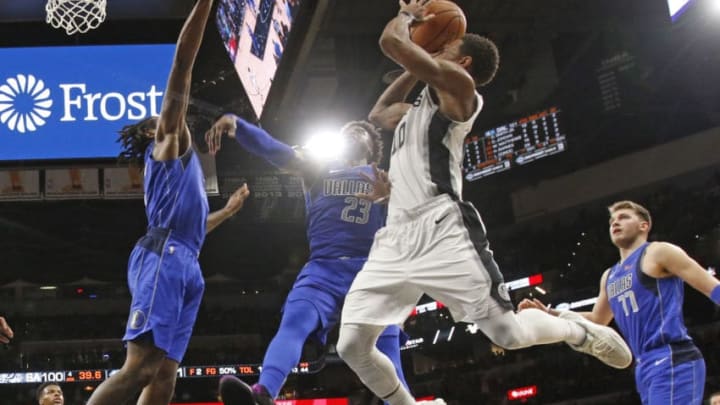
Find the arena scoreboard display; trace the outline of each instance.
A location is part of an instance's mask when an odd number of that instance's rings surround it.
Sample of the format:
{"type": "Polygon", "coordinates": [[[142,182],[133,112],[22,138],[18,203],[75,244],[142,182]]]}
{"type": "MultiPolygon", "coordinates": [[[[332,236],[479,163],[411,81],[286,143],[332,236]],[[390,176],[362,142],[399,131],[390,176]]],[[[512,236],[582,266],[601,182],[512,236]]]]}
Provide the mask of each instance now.
{"type": "MultiPolygon", "coordinates": [[[[77,382],[102,382],[120,370],[116,369],[85,369],[83,370],[24,371],[0,373],[0,384],[37,384],[45,382],[70,383],[77,382]]],[[[237,364],[231,365],[189,366],[180,367],[177,372],[179,378],[205,378],[220,377],[224,375],[249,376],[259,375],[262,366],[258,364],[237,364]]],[[[325,365],[320,362],[301,362],[291,371],[295,374],[311,374],[319,372],[325,365]]]]}
{"type": "Polygon", "coordinates": [[[465,139],[463,170],[466,180],[473,181],[500,172],[508,170],[515,166],[524,165],[545,157],[565,151],[567,146],[565,135],[561,120],[561,110],[555,106],[542,111],[519,119],[510,123],[485,131],[482,136],[471,134],[465,139]]]}

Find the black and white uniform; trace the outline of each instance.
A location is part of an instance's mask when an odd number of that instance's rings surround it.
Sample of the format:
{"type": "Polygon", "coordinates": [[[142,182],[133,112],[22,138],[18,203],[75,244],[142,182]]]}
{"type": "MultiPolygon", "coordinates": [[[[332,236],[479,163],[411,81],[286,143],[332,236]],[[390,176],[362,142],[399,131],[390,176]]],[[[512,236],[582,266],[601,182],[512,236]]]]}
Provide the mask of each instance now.
{"type": "Polygon", "coordinates": [[[483,98],[476,92],[476,109],[466,122],[451,121],[441,113],[433,91],[427,86],[396,128],[393,141],[389,177],[392,184],[387,225],[376,233],[368,260],[354,281],[345,301],[342,317],[343,323],[355,323],[379,325],[400,324],[406,319],[424,292],[448,306],[455,320],[471,322],[503,313],[512,308],[502,275],[493,259],[486,236],[485,228],[477,211],[471,203],[462,201],[462,173],[463,143],[483,105],[483,98]]]}

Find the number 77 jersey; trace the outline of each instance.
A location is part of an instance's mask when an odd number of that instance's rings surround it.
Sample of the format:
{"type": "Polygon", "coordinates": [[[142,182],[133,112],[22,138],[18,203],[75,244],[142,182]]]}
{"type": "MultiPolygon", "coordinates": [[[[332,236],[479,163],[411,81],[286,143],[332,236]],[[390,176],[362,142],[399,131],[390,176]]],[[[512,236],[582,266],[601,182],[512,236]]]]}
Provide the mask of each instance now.
{"type": "Polygon", "coordinates": [[[328,169],[310,184],[309,180],[304,179],[304,186],[306,210],[307,236],[310,245],[311,259],[322,258],[367,257],[376,231],[385,225],[386,213],[386,206],[356,197],[356,193],[369,193],[372,189],[372,184],[364,175],[374,178],[373,169],[368,165],[360,166],[328,169]]]}
{"type": "Polygon", "coordinates": [[[676,343],[691,341],[684,323],[682,311],[684,289],[683,280],[675,276],[664,278],[653,278],[642,272],[641,263],[649,243],[645,242],[622,262],[615,265],[610,270],[606,284],[606,291],[616,324],[637,358],[652,350],[676,343]]]}

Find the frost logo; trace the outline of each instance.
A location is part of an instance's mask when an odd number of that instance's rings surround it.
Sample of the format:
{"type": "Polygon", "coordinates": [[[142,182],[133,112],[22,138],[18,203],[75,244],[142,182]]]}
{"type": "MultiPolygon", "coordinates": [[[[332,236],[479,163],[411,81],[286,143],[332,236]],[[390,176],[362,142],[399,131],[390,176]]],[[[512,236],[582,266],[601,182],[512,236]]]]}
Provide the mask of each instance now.
{"type": "Polygon", "coordinates": [[[18,74],[17,76],[8,78],[4,84],[0,85],[0,123],[5,124],[10,130],[22,133],[35,131],[46,123],[45,119],[51,115],[50,108],[54,102],[50,98],[50,90],[46,88],[43,81],[30,74],[26,75],[18,74]]]}

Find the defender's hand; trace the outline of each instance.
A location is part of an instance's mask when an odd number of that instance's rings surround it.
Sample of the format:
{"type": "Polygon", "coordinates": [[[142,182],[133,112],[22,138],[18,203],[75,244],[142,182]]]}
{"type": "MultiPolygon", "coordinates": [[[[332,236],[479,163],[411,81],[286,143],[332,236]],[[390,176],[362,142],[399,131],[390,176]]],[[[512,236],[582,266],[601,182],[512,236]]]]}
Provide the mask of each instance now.
{"type": "Polygon", "coordinates": [[[531,300],[526,298],[521,301],[518,305],[518,312],[527,309],[532,308],[541,310],[545,312],[549,313],[549,308],[539,300],[535,298],[531,300]]]}
{"type": "Polygon", "coordinates": [[[236,121],[237,117],[233,114],[225,114],[213,124],[213,125],[205,134],[205,139],[209,149],[209,153],[214,154],[221,149],[221,144],[222,136],[226,134],[231,138],[235,138],[237,126],[236,121]]]}
{"type": "Polygon", "coordinates": [[[391,189],[391,184],[389,180],[388,175],[384,170],[378,169],[376,163],[372,163],[373,177],[361,172],[361,175],[367,179],[373,186],[372,190],[368,193],[359,193],[355,194],[356,197],[368,200],[377,203],[386,202],[389,197],[391,189]]]}
{"type": "Polygon", "coordinates": [[[225,209],[231,216],[238,212],[243,206],[250,193],[248,186],[245,184],[236,190],[229,198],[226,204],[225,209]]]}
{"type": "Polygon", "coordinates": [[[0,343],[9,343],[9,340],[14,337],[14,334],[12,330],[6,321],[4,317],[0,317],[0,343]]]}

